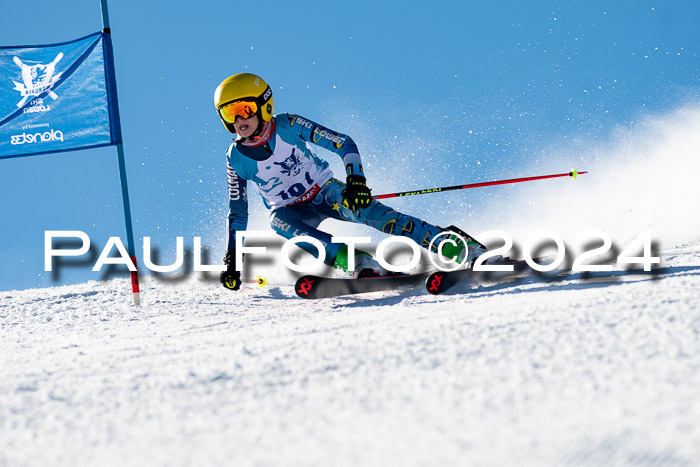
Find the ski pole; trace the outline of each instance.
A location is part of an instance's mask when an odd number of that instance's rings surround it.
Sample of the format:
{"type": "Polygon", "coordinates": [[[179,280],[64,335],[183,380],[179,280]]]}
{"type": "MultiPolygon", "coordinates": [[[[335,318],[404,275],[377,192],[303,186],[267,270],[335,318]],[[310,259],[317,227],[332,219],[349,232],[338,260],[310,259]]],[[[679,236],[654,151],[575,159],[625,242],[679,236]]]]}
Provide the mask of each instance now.
{"type": "Polygon", "coordinates": [[[241,283],[246,284],[256,284],[260,287],[265,287],[267,284],[267,279],[259,275],[257,279],[243,279],[242,278],[241,283]]]}
{"type": "Polygon", "coordinates": [[[267,279],[261,276],[257,276],[259,277],[255,280],[251,279],[244,281],[247,283],[256,284],[260,287],[265,287],[267,284],[267,279]]]}
{"type": "Polygon", "coordinates": [[[392,193],[373,196],[373,199],[382,199],[407,196],[441,192],[448,191],[474,188],[498,185],[524,182],[559,177],[571,177],[575,179],[579,175],[588,173],[585,171],[578,171],[571,169],[573,170],[567,173],[548,175],[501,180],[444,187],[441,187],[411,191],[392,193]]]}

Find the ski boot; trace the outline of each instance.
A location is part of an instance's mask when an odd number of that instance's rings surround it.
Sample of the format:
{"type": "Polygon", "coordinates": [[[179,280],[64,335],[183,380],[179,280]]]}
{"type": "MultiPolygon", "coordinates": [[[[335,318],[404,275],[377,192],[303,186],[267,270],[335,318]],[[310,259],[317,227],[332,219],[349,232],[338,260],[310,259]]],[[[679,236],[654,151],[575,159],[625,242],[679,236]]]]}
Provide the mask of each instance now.
{"type": "Polygon", "coordinates": [[[384,268],[368,253],[358,250],[355,251],[355,266],[354,271],[350,271],[348,265],[348,250],[347,245],[343,245],[336,256],[334,263],[334,268],[341,269],[356,279],[372,277],[377,277],[387,275],[388,271],[384,268]]]}
{"type": "MultiPolygon", "coordinates": [[[[478,257],[487,252],[486,247],[468,234],[455,226],[449,226],[441,231],[441,234],[450,233],[453,235],[443,235],[445,238],[454,242],[445,243],[442,249],[442,257],[446,259],[455,261],[471,268],[478,257]],[[466,240],[466,249],[464,242],[466,240]]],[[[503,257],[499,255],[495,255],[485,260],[482,264],[498,264],[504,261],[503,257]]]]}
{"type": "Polygon", "coordinates": [[[355,269],[353,273],[353,278],[361,278],[385,276],[389,272],[384,268],[375,260],[374,260],[370,254],[363,252],[357,252],[355,258],[355,269]]]}

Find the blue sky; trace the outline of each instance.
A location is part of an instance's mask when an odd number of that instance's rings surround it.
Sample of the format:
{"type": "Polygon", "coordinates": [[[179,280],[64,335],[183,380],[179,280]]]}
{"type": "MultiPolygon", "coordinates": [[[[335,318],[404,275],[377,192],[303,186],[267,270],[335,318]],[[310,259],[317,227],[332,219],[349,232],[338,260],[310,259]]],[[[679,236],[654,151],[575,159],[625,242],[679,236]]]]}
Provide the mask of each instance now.
{"type": "MultiPolygon", "coordinates": [[[[208,0],[189,3],[119,1],[110,5],[118,87],[137,249],[143,236],[151,236],[166,260],[177,236],[184,236],[186,244],[197,234],[218,258],[222,256],[226,207],[225,150],[231,139],[213,111],[213,92],[218,83],[231,74],[246,71],[262,75],[273,88],[276,112],[295,112],[352,136],[360,148],[375,193],[536,174],[521,171],[535,166],[547,174],[566,171],[581,160],[575,154],[551,156],[549,151],[559,144],[567,148],[609,138],[616,127],[629,127],[642,117],[698,101],[700,75],[698,22],[700,7],[695,1],[670,1],[410,2],[269,2],[265,4],[208,0]]],[[[115,149],[103,149],[0,161],[0,261],[0,290],[79,282],[103,277],[84,264],[63,268],[58,278],[42,270],[44,230],[82,230],[89,234],[99,251],[110,236],[125,236],[115,149]]],[[[0,45],[42,44],[70,40],[102,29],[99,0],[36,1],[30,7],[17,2],[4,2],[0,19],[0,45]]],[[[397,201],[395,206],[444,224],[452,223],[454,215],[446,200],[463,207],[459,193],[397,201]]],[[[469,207],[486,210],[494,206],[493,191],[471,196],[469,207]]],[[[251,203],[253,226],[266,225],[261,202],[255,196],[251,203]]]]}

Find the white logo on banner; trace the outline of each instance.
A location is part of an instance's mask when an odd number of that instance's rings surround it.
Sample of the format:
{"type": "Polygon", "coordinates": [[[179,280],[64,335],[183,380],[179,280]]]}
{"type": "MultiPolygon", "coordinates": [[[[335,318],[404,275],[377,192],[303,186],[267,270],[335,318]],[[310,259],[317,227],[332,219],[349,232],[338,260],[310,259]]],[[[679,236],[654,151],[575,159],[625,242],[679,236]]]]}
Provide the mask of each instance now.
{"type": "Polygon", "coordinates": [[[14,89],[21,92],[22,98],[16,107],[22,107],[30,97],[37,96],[48,90],[48,95],[55,101],[58,97],[51,89],[60,78],[62,73],[55,73],[55,69],[58,62],[63,58],[64,54],[61,51],[52,62],[46,65],[41,64],[33,65],[25,65],[17,56],[13,57],[14,63],[21,69],[22,83],[12,80],[15,85],[14,89]]]}
{"type": "Polygon", "coordinates": [[[11,135],[11,145],[17,145],[51,142],[64,141],[64,133],[60,130],[55,130],[51,129],[50,131],[34,133],[24,133],[20,135],[11,135]]]}

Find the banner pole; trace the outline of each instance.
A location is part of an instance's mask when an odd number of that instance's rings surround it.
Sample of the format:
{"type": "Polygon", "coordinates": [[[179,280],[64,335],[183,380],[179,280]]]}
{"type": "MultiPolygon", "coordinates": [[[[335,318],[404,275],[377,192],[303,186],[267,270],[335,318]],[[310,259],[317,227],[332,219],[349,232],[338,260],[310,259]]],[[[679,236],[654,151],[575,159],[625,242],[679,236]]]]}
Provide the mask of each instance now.
{"type": "Polygon", "coordinates": [[[140,305],[140,290],[133,232],[133,228],[126,172],[126,166],[123,146],[116,88],[116,77],[114,71],[113,55],[111,48],[111,31],[110,27],[107,0],[101,0],[101,6],[103,29],[103,33],[110,36],[104,45],[109,49],[109,53],[105,53],[105,59],[111,62],[107,64],[106,68],[111,71],[108,75],[108,79],[114,92],[113,99],[110,100],[110,108],[115,120],[117,145],[116,143],[120,178],[125,224],[127,239],[127,249],[135,270],[130,272],[132,284],[133,301],[135,305],[140,305]]]}
{"type": "Polygon", "coordinates": [[[101,2],[101,8],[103,28],[103,32],[110,34],[110,27],[107,0],[100,0],[101,2]]]}
{"type": "Polygon", "coordinates": [[[127,247],[128,253],[134,266],[134,271],[130,272],[132,284],[133,301],[135,305],[140,305],[140,292],[139,279],[135,252],[132,220],[126,173],[126,169],[123,144],[117,144],[117,151],[119,167],[122,197],[127,238],[127,247]]]}

